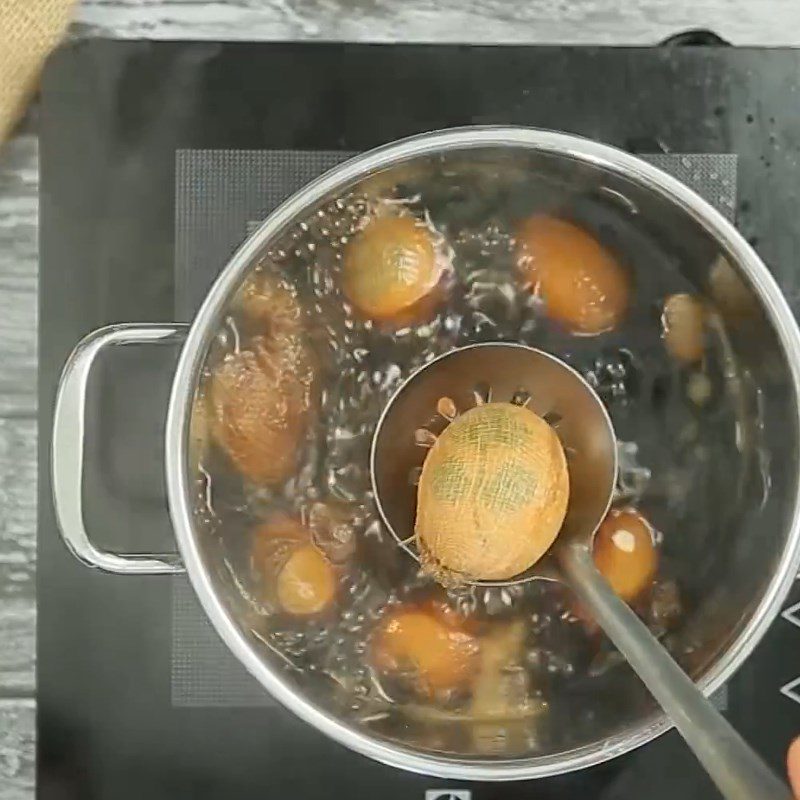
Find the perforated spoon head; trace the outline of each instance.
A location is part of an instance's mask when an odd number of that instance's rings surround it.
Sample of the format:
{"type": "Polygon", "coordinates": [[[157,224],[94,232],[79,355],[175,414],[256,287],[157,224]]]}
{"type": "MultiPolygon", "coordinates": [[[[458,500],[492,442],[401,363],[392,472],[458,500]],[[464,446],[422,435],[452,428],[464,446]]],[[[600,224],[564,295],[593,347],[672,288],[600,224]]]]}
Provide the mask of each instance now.
{"type": "Polygon", "coordinates": [[[371,473],[374,496],[381,517],[397,543],[413,558],[419,559],[414,533],[417,497],[416,483],[429,448],[457,412],[462,412],[482,402],[499,401],[524,404],[552,425],[563,446],[569,471],[570,495],[566,516],[556,542],[545,557],[525,571],[507,580],[472,581],[481,585],[510,585],[535,579],[560,579],[554,551],[567,544],[590,547],[593,535],[610,508],[617,472],[617,447],[610,417],[596,393],[574,369],[548,353],[517,343],[483,343],[454,350],[428,363],[405,381],[390,400],[379,419],[372,442],[371,473]]]}

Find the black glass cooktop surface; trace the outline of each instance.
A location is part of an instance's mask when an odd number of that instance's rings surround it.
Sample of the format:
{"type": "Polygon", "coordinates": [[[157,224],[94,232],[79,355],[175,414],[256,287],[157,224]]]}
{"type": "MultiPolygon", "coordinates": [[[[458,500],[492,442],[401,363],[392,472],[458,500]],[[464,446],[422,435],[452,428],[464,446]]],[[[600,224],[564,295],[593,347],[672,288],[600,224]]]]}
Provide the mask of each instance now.
{"type": "MultiPolygon", "coordinates": [[[[173,585],[168,578],[112,576],[88,570],[70,556],[58,537],[51,501],[49,446],[54,392],[62,364],[78,338],[100,325],[121,321],[170,321],[181,311],[176,292],[176,153],[187,150],[360,151],[412,133],[462,124],[511,123],[572,131],[639,153],[734,154],[737,166],[736,223],[762,256],[798,309],[800,233],[800,118],[795,114],[800,52],[715,46],[626,49],[310,44],[151,43],[94,40],[70,45],[51,59],[44,81],[41,220],[39,567],[39,682],[38,793],[43,800],[257,798],[383,797],[388,798],[569,798],[711,798],[715,791],[674,732],[623,758],[581,773],[524,784],[464,784],[418,776],[380,766],[333,743],[276,705],[175,704],[172,681],[173,585]]],[[[101,368],[89,394],[96,423],[88,440],[84,498],[87,525],[103,545],[134,550],[170,549],[159,440],[175,353],[166,349],[157,357],[134,349],[101,368]]],[[[727,687],[727,716],[778,770],[791,737],[800,731],[800,706],[793,696],[795,679],[800,682],[800,629],[791,620],[797,591],[754,654],[727,687]]]]}

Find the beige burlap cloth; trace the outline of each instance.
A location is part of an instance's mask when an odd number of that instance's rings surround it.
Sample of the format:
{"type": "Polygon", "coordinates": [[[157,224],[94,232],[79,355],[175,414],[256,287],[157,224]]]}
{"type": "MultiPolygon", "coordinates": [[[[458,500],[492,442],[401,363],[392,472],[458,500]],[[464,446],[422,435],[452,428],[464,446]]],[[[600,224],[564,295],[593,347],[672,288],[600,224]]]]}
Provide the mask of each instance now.
{"type": "Polygon", "coordinates": [[[28,100],[36,87],[42,66],[48,54],[58,43],[66,30],[74,0],[0,0],[0,144],[6,139],[14,124],[21,115],[28,100]]]}

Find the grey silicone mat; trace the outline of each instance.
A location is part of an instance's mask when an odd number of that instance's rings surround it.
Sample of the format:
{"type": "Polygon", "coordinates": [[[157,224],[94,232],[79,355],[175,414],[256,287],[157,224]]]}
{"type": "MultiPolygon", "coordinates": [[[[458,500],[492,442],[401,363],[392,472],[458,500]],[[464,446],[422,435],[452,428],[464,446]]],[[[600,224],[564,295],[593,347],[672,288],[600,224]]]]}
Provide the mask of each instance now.
{"type": "MultiPolygon", "coordinates": [[[[310,180],[349,157],[350,153],[331,151],[265,151],[181,150],[176,153],[176,219],[175,223],[176,319],[191,320],[206,292],[234,250],[252,230],[253,224],[263,219],[279,203],[310,180]]],[[[185,576],[173,581],[171,686],[174,706],[248,706],[273,704],[268,695],[232,656],[208,622],[185,576]]],[[[731,221],[736,203],[737,156],[732,154],[661,154],[641,157],[670,173],[704,197],[731,221]]],[[[725,696],[717,698],[724,706],[725,696]]]]}

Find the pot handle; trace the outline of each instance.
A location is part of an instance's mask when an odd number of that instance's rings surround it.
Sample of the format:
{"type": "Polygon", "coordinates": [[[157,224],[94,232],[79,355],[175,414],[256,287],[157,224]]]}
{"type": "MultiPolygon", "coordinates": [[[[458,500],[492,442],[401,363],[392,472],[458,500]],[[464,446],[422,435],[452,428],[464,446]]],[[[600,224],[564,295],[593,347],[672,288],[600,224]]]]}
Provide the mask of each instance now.
{"type": "Polygon", "coordinates": [[[87,383],[97,357],[104,348],[133,344],[175,344],[184,342],[188,326],[179,324],[131,324],[112,325],[95,330],[78,343],[64,366],[56,397],[52,439],[51,472],[56,517],[63,540],[75,557],[85,564],[110,573],[148,575],[182,573],[184,569],[178,553],[158,554],[132,554],[116,553],[98,548],[90,539],[84,524],[82,502],[84,454],[84,439],[87,383]]]}

